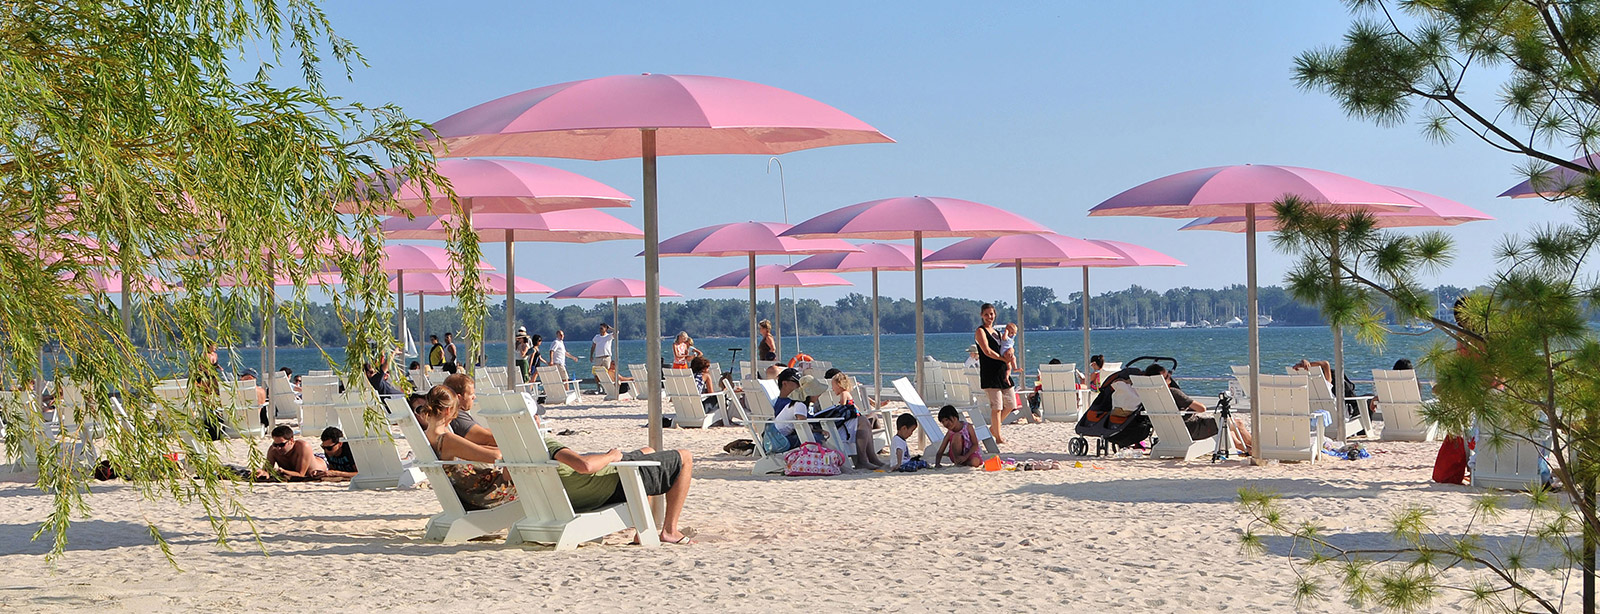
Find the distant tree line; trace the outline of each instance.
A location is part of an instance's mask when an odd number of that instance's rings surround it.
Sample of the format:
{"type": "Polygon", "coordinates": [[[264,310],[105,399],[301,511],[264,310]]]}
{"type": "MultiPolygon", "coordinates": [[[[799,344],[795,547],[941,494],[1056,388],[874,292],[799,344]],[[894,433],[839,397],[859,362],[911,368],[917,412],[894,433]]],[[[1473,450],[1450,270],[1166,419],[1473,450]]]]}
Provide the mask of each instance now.
{"type": "MultiPolygon", "coordinates": [[[[1167,327],[1169,322],[1224,324],[1234,317],[1246,319],[1246,288],[1241,284],[1219,289],[1180,288],[1159,292],[1137,286],[1092,296],[1090,303],[1090,322],[1093,327],[1167,327]]],[[[871,298],[854,292],[827,305],[815,299],[784,300],[780,326],[786,336],[794,331],[796,310],[805,335],[854,335],[871,333],[871,298]]],[[[739,299],[694,299],[662,302],[663,335],[670,337],[683,330],[697,337],[741,337],[748,329],[748,303],[739,299]]],[[[602,322],[611,323],[612,315],[610,302],[581,305],[569,303],[519,301],[515,320],[531,333],[551,338],[556,330],[566,330],[570,339],[587,340],[602,322]]],[[[1081,325],[1081,292],[1071,292],[1063,302],[1052,288],[1029,285],[1023,289],[1028,329],[1078,329],[1081,325]]],[[[293,338],[282,323],[276,328],[279,346],[344,346],[345,340],[337,313],[331,305],[311,303],[294,315],[306,322],[307,337],[293,338]]],[[[981,300],[933,296],[924,301],[925,327],[929,333],[965,332],[975,327],[981,300]]],[[[1274,325],[1324,325],[1317,308],[1295,302],[1282,287],[1268,286],[1259,290],[1261,313],[1272,316],[1274,325]]],[[[459,332],[463,329],[459,311],[451,306],[428,308],[425,320],[427,331],[419,331],[414,299],[406,317],[418,344],[426,343],[426,335],[459,332]]],[[[907,299],[881,298],[879,311],[884,332],[894,334],[914,333],[914,301],[907,299]]],[[[644,305],[637,302],[620,306],[620,327],[624,338],[638,339],[644,335],[644,305]]],[[[491,301],[485,321],[490,341],[502,338],[504,327],[504,303],[491,301]]],[[[1456,298],[1470,289],[1440,285],[1435,292],[1445,313],[1456,298]]],[[[995,300],[1001,322],[1016,321],[1014,305],[995,300]]],[[[258,321],[239,330],[242,339],[259,339],[258,321]]],[[[760,318],[773,318],[771,300],[757,302],[760,318]]]]}

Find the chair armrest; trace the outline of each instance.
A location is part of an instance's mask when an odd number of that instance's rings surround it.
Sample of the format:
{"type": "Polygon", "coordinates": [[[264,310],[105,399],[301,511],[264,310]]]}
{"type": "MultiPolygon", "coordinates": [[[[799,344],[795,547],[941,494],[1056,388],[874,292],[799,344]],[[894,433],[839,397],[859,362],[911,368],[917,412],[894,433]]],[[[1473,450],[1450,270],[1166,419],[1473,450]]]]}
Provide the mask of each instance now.
{"type": "Polygon", "coordinates": [[[501,467],[556,467],[561,464],[557,461],[520,461],[510,462],[502,460],[496,462],[494,466],[501,467]]]}
{"type": "Polygon", "coordinates": [[[1354,395],[1352,396],[1346,396],[1344,400],[1348,401],[1363,400],[1374,399],[1376,395],[1354,395]]]}
{"type": "Polygon", "coordinates": [[[649,467],[653,467],[660,466],[660,462],[656,461],[620,461],[609,464],[609,466],[630,468],[649,467]]]}

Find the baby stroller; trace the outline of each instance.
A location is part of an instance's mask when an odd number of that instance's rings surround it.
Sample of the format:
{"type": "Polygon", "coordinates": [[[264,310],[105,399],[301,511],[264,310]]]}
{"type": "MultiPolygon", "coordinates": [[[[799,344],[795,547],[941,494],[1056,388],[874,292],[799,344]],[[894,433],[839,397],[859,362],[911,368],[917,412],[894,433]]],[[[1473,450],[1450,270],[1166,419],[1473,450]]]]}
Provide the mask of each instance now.
{"type": "Polygon", "coordinates": [[[1089,453],[1089,438],[1095,438],[1095,456],[1104,456],[1118,449],[1134,446],[1150,437],[1153,432],[1153,425],[1141,404],[1129,409],[1114,407],[1111,386],[1118,381],[1128,382],[1131,375],[1142,375],[1145,369],[1135,364],[1142,362],[1171,362],[1170,370],[1176,370],[1177,361],[1169,357],[1141,356],[1126,363],[1124,368],[1101,381],[1100,390],[1075,426],[1075,431],[1079,436],[1069,441],[1069,454],[1086,457],[1089,453]]]}

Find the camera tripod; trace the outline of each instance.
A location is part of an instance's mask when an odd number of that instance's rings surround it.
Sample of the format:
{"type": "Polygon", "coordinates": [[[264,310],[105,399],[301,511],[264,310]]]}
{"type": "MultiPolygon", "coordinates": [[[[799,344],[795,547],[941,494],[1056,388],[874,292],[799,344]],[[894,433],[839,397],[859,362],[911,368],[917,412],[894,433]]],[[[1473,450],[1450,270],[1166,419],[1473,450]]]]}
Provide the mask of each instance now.
{"type": "Polygon", "coordinates": [[[1217,407],[1218,432],[1216,436],[1216,446],[1212,456],[1213,463],[1223,460],[1229,460],[1232,452],[1232,448],[1229,433],[1229,428],[1231,420],[1231,404],[1233,400],[1232,396],[1228,391],[1223,391],[1218,396],[1217,407]]]}

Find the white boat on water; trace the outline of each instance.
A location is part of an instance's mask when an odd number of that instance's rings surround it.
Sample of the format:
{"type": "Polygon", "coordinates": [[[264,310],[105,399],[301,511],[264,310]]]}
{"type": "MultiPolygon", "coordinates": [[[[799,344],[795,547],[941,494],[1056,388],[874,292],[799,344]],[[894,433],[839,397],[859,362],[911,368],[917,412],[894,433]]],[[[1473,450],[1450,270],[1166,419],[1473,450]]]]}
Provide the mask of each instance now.
{"type": "Polygon", "coordinates": [[[1226,327],[1237,327],[1244,326],[1244,323],[1242,319],[1236,316],[1222,324],[1226,327]]]}

